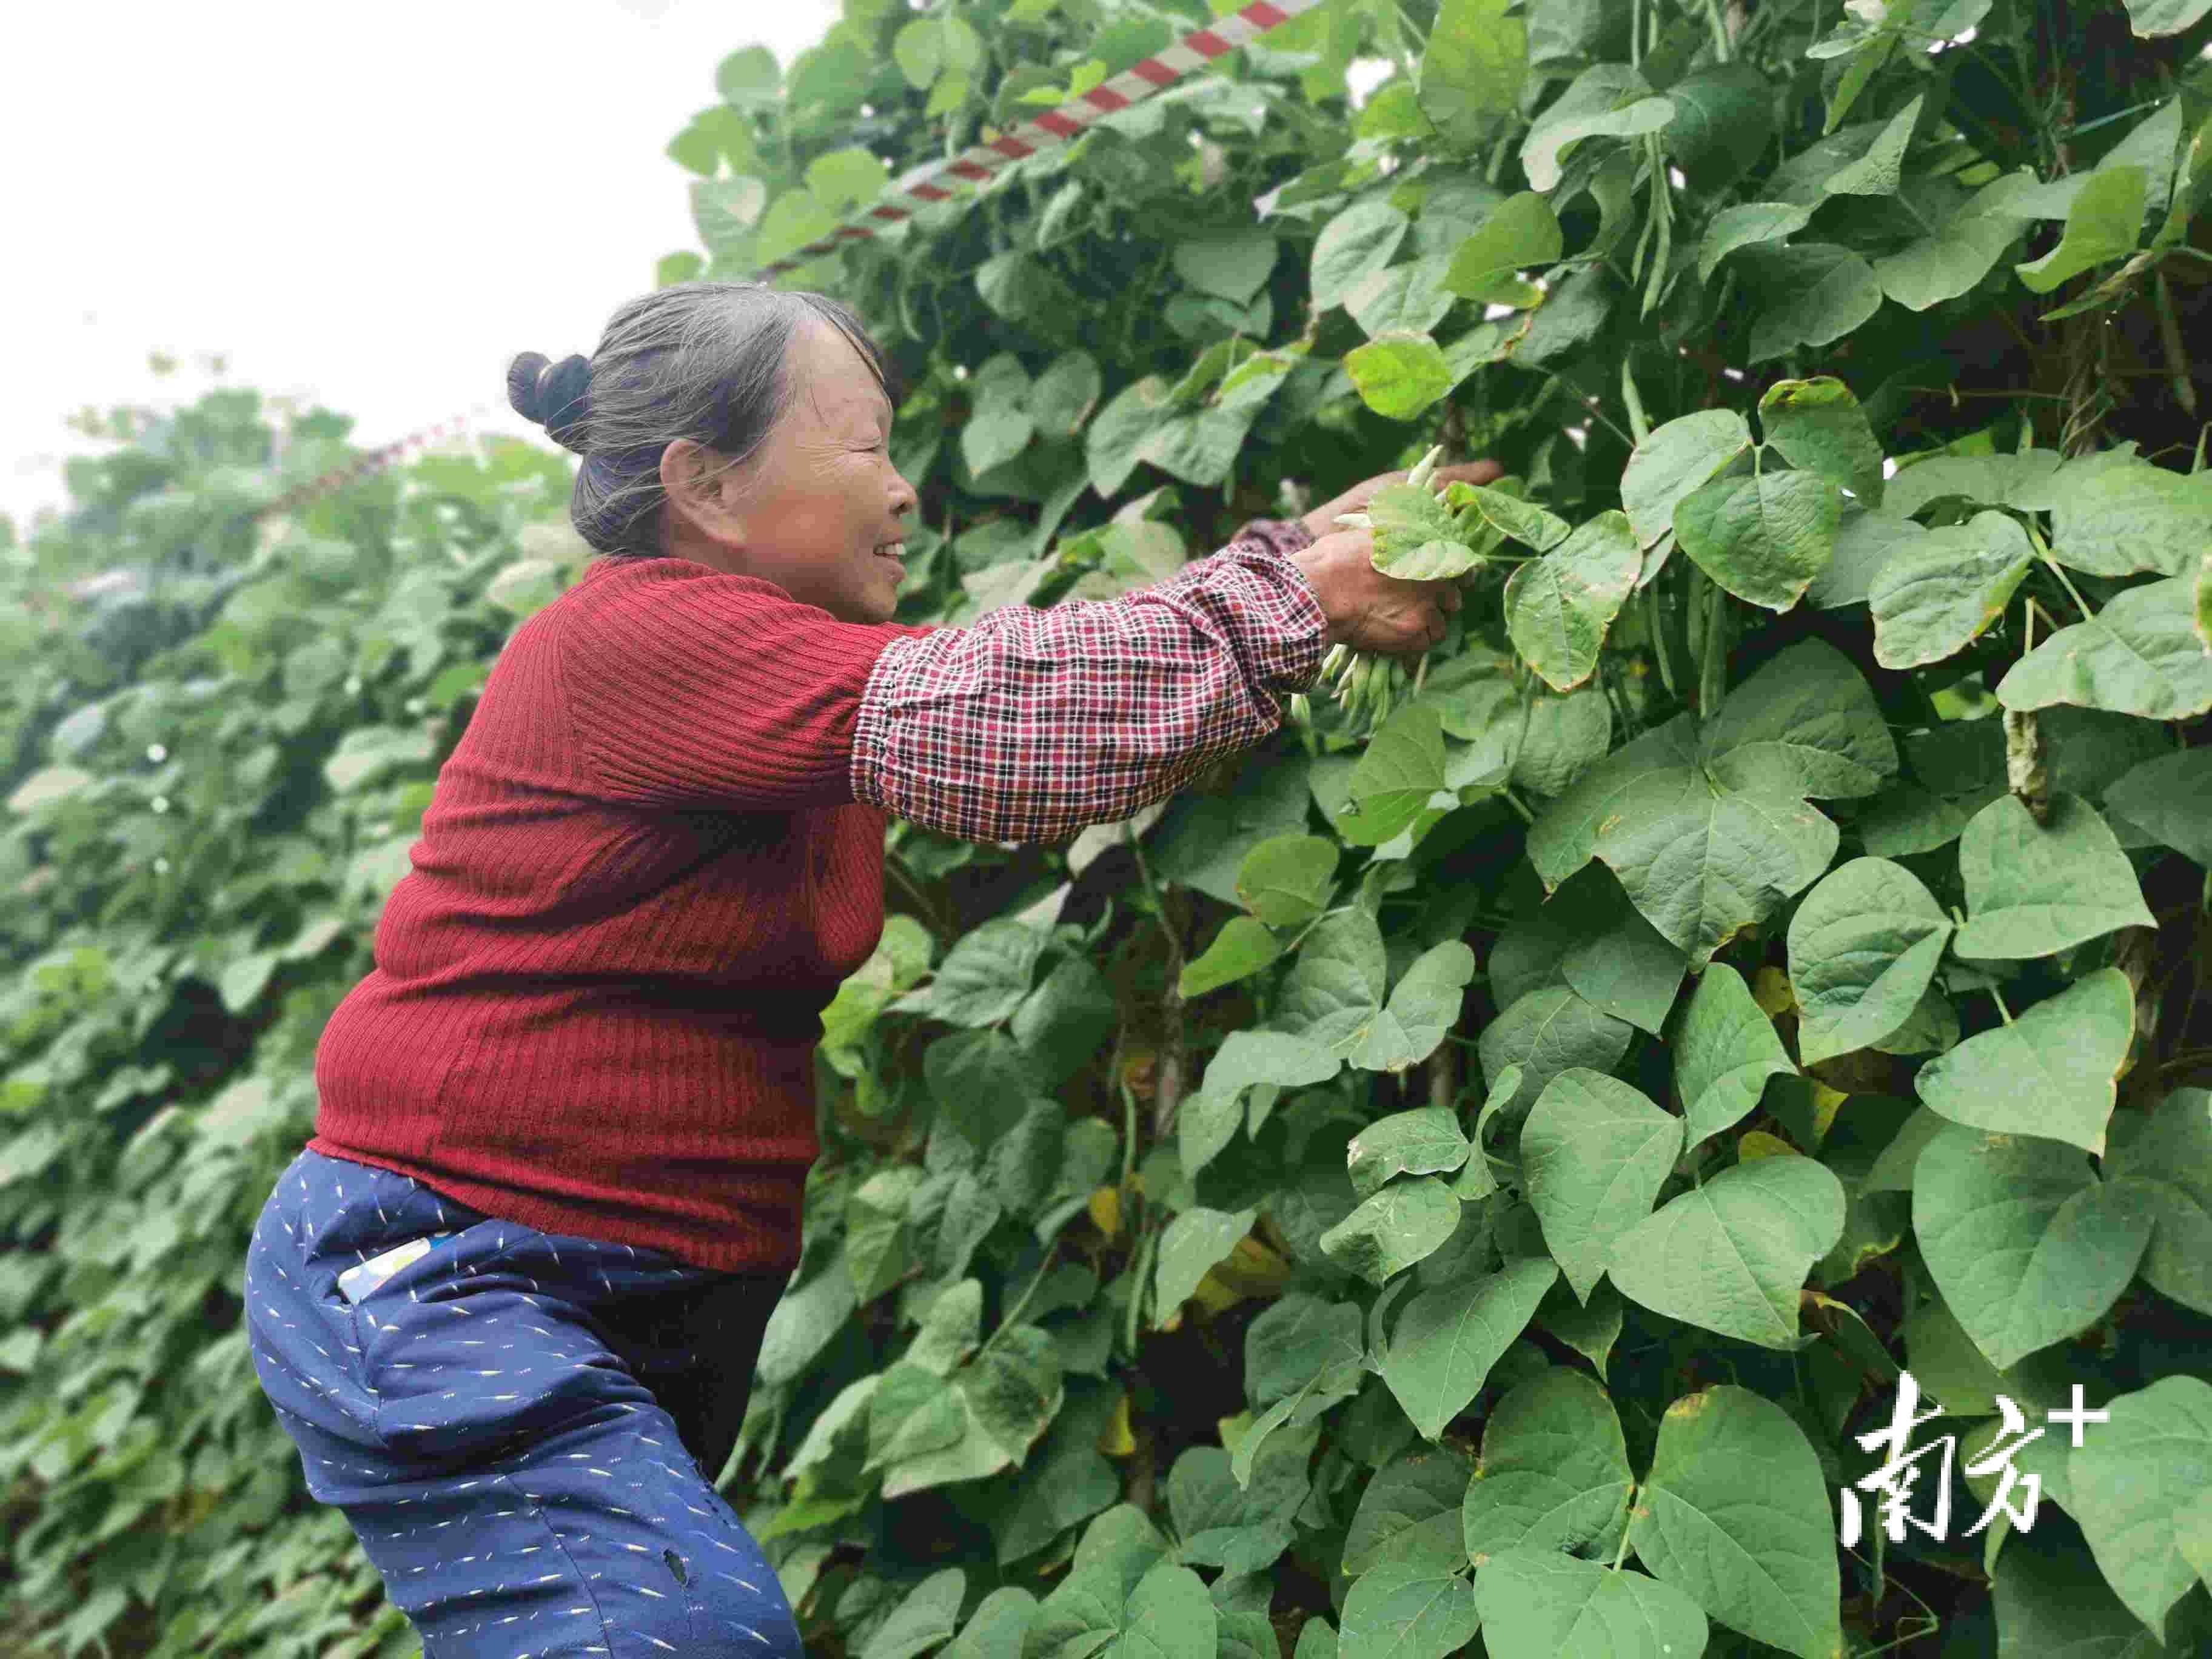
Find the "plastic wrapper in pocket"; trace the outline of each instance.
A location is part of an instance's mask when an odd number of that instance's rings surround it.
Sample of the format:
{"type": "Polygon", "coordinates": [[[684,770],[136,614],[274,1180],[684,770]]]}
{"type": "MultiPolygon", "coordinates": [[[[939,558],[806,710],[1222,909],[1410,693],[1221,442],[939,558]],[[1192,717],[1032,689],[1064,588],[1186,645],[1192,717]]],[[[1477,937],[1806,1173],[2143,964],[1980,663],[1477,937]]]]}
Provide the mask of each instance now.
{"type": "Polygon", "coordinates": [[[441,1232],[407,1242],[349,1268],[337,1277],[337,1288],[350,1304],[357,1304],[399,1270],[426,1255],[435,1243],[453,1235],[449,1232],[441,1232]]]}

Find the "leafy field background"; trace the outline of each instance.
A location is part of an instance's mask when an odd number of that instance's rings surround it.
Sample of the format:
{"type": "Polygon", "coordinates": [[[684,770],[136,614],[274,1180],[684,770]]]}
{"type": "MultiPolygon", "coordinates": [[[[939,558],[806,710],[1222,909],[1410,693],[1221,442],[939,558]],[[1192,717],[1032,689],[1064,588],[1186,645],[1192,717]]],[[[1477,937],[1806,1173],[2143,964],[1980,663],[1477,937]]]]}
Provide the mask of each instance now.
{"type": "MultiPolygon", "coordinates": [[[[884,945],[828,1011],[804,1266],[769,1329],[752,1412],[722,1483],[775,1561],[814,1652],[969,1659],[1442,1659],[1443,1655],[2143,1655],[2196,1650],[2212,1628],[2212,486],[2202,467],[2212,99],[2204,2],[1734,5],[1661,0],[1334,0],[958,203],[782,277],[860,305],[908,381],[893,446],[924,496],[900,617],[961,623],[1000,605],[1104,599],[1442,443],[1508,467],[1497,490],[1377,504],[1380,556],[1403,573],[1463,572],[1469,600],[1407,694],[1352,714],[1328,696],[1172,801],[1047,846],[994,846],[891,826],[884,945]],[[1945,1410],[1957,1466],[1921,1465],[1914,1515],[1951,1481],[1949,1536],[1838,1529],[1905,1367],[1945,1410]],[[1965,1472],[2016,1403],[2033,1428],[2080,1388],[2110,1419],[2022,1445],[2042,1507],[1966,1537],[1997,1480],[1965,1472]]],[[[234,1288],[252,1218],[313,1122],[313,1059],[503,641],[578,574],[566,458],[502,440],[394,467],[282,514],[270,503],[356,453],[343,417],[225,391],[179,410],[114,410],[58,525],[6,538],[0,702],[0,1632],[24,1653],[411,1655],[418,1647],[337,1513],[319,1510],[252,1375],[234,1288]]],[[[848,0],[843,23],[788,67],[741,49],[675,137],[702,246],[662,259],[659,280],[738,279],[810,244],[891,178],[1097,84],[1208,17],[1199,0],[848,0]]]]}

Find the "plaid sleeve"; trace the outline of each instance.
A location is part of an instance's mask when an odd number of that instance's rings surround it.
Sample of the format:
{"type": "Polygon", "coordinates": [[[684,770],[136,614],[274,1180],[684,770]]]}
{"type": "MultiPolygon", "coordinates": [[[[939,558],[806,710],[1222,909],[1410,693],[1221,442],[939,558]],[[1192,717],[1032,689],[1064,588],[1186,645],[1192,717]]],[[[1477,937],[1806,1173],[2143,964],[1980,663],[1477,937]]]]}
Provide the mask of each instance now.
{"type": "Polygon", "coordinates": [[[852,781],[854,797],[896,816],[966,840],[1030,842],[1057,841],[1093,823],[1115,822],[1172,794],[1221,757],[1258,743],[1282,721],[1276,694],[1308,690],[1318,678],[1328,620],[1307,576],[1289,556],[1312,539],[1298,522],[1257,521],[1220,551],[1193,562],[1169,580],[1110,601],[1071,600],[1042,609],[1012,604],[966,625],[893,641],[878,659],[861,698],[854,730],[852,781]]]}

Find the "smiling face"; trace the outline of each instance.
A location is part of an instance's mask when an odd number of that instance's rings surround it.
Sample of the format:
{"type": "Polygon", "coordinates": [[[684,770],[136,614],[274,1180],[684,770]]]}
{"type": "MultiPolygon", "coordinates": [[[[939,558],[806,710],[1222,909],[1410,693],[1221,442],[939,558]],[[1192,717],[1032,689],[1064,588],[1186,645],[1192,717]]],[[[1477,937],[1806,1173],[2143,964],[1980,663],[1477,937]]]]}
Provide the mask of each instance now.
{"type": "Polygon", "coordinates": [[[875,623],[892,618],[903,573],[902,560],[904,518],[918,505],[915,492],[891,464],[887,450],[893,412],[890,400],[859,350],[828,321],[811,319],[795,332],[784,365],[793,400],[781,421],[745,464],[703,482],[699,473],[720,464],[717,457],[685,440],[670,445],[662,459],[662,477],[670,495],[666,552],[734,574],[760,577],[843,621],[875,623]]]}

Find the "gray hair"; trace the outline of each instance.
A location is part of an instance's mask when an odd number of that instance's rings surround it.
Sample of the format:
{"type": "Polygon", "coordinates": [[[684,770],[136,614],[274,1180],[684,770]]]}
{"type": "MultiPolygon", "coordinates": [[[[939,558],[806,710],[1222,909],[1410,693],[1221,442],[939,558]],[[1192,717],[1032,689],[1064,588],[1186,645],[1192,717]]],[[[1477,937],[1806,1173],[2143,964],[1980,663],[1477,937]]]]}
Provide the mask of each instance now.
{"type": "Polygon", "coordinates": [[[890,371],[880,350],[850,308],[820,294],[732,283],[694,282],[672,285],[627,301],[613,313],[591,359],[576,354],[557,363],[534,351],[517,355],[506,373],[509,404],[583,459],[572,493],[571,519],[580,535],[599,553],[629,558],[661,556],[666,493],[659,475],[661,457],[671,441],[690,439],[739,466],[757,451],[782,418],[799,391],[785,370],[789,346],[801,324],[818,318],[844,333],[890,394],[890,371]]]}

